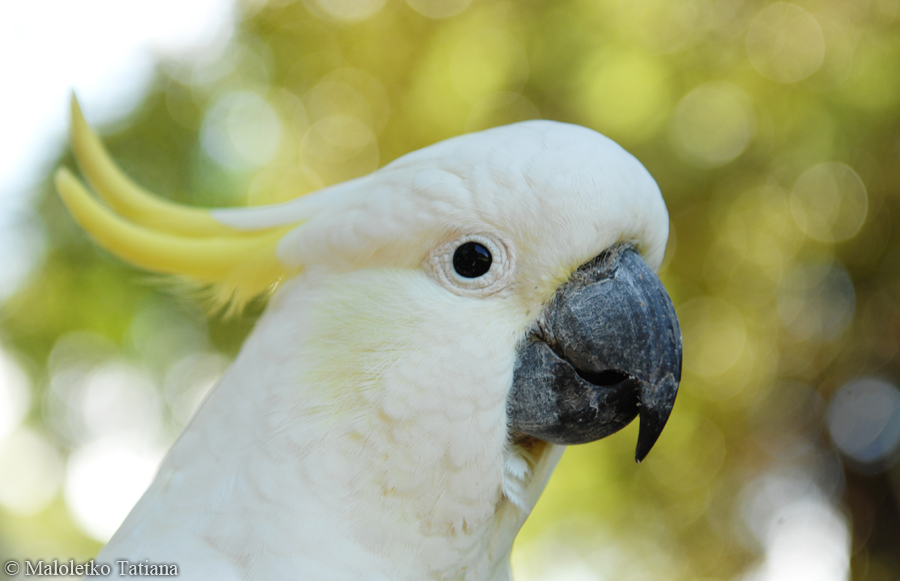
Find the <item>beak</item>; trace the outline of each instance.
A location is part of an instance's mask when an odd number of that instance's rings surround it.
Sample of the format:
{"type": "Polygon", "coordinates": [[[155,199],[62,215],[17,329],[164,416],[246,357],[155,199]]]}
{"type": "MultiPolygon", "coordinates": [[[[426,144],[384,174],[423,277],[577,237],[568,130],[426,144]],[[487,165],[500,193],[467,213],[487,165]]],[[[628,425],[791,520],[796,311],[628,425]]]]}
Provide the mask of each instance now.
{"type": "Polygon", "coordinates": [[[633,246],[622,244],[611,248],[578,269],[556,293],[518,350],[512,389],[507,403],[509,427],[513,434],[532,436],[551,443],[568,445],[595,441],[622,429],[640,413],[640,428],[635,458],[638,463],[645,458],[663,430],[672,409],[681,377],[682,351],[681,333],[672,302],[658,277],[642,259],[633,246]]]}

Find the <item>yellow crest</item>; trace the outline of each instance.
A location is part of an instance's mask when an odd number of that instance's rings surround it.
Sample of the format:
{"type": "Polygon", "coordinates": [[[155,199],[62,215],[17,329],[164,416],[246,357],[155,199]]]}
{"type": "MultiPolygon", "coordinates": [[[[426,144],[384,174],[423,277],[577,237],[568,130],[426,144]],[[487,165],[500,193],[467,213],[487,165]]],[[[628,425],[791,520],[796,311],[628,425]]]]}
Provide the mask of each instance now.
{"type": "Polygon", "coordinates": [[[237,311],[253,298],[274,288],[281,280],[298,272],[298,267],[288,267],[279,260],[276,253],[278,241],[297,224],[251,230],[240,230],[217,221],[208,209],[186,207],[161,199],[137,186],[115,166],[98,137],[87,125],[77,102],[73,96],[71,135],[73,150],[84,175],[107,206],[103,205],[90,195],[85,187],[68,169],[57,170],[55,181],[60,196],[77,222],[102,246],[125,261],[154,272],[181,276],[193,283],[210,287],[212,301],[216,307],[227,307],[229,312],[237,311]]]}

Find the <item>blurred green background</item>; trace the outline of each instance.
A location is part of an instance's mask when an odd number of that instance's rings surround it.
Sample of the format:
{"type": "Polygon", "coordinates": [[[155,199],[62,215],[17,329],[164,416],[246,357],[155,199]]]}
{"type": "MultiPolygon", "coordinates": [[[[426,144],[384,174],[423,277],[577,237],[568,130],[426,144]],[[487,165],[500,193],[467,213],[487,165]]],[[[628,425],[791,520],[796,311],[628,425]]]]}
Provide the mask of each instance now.
{"type": "MultiPolygon", "coordinates": [[[[217,206],[272,203],[370,172],[403,154],[456,134],[539,117],[584,125],[611,136],[642,161],[658,181],[669,208],[672,230],[662,277],[675,302],[684,333],[684,377],[675,411],[659,443],[642,465],[633,462],[636,425],[599,443],[570,448],[516,544],[512,562],[517,580],[900,580],[900,364],[900,233],[893,228],[900,211],[900,19],[897,0],[810,0],[791,3],[744,0],[249,0],[204,2],[225,24],[185,50],[146,49],[141,83],[113,70],[105,93],[127,94],[116,107],[104,100],[104,91],[79,90],[88,120],[98,126],[113,156],[136,181],[167,198],[194,205],[217,206]]],[[[70,219],[50,186],[49,170],[59,164],[75,167],[71,155],[52,153],[36,185],[0,189],[22,206],[7,218],[6,262],[20,271],[0,297],[0,558],[90,559],[122,519],[201,397],[228,365],[264,305],[255,303],[239,320],[223,321],[95,247],[70,219]]],[[[124,13],[113,3],[89,2],[106,20],[97,25],[98,53],[115,53],[134,25],[178,20],[193,2],[171,2],[143,13],[124,13]]],[[[76,49],[44,30],[34,41],[61,63],[76,49]]],[[[5,91],[37,99],[33,84],[7,81],[5,91]]],[[[23,61],[35,78],[44,75],[23,51],[0,58],[23,61]]],[[[65,29],[64,13],[42,16],[65,29]]],[[[61,120],[65,95],[51,106],[61,120]]]]}

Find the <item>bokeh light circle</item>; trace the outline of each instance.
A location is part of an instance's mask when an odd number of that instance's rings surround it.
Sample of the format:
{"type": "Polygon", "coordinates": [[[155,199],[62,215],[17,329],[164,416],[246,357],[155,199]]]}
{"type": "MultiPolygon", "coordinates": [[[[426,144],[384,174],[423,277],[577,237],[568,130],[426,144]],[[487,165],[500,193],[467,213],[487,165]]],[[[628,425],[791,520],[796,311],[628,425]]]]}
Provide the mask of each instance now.
{"type": "Polygon", "coordinates": [[[865,378],[850,382],[837,391],[830,402],[827,423],[832,440],[842,453],[859,463],[871,465],[895,462],[900,451],[900,391],[893,385],[883,380],[872,378],[865,378]]]}
{"type": "Polygon", "coordinates": [[[751,99],[739,86],[726,82],[709,82],[695,89],[684,96],[675,108],[669,127],[671,141],[677,152],[689,161],[705,166],[717,166],[725,164],[743,153],[753,136],[755,128],[755,115],[751,99]]]}
{"type": "Polygon", "coordinates": [[[8,511],[23,516],[33,515],[44,509],[57,494],[63,471],[62,461],[56,447],[42,434],[28,427],[22,427],[0,440],[0,464],[3,468],[3,475],[0,479],[0,505],[8,511]]]}
{"type": "Polygon", "coordinates": [[[113,361],[94,369],[85,379],[77,399],[82,422],[91,439],[109,436],[131,436],[139,438],[152,439],[158,434],[162,421],[162,411],[158,390],[149,377],[139,369],[121,362],[113,361]],[[134,410],[140,410],[140,414],[133,413],[134,410]]]}
{"type": "Polygon", "coordinates": [[[853,282],[846,270],[839,265],[823,263],[815,263],[796,266],[786,277],[779,292],[777,300],[777,311],[784,325],[792,335],[801,340],[835,340],[845,331],[852,321],[856,305],[856,295],[853,282]]]}
{"type": "Polygon", "coordinates": [[[868,209],[868,199],[865,186],[854,170],[843,163],[831,162],[817,165],[804,172],[796,181],[791,196],[791,207],[794,218],[801,230],[809,237],[824,242],[838,242],[846,240],[856,235],[865,221],[868,209]]]}
{"type": "Polygon", "coordinates": [[[206,114],[201,131],[201,140],[203,148],[210,157],[224,167],[240,170],[248,170],[260,167],[271,161],[280,146],[283,130],[282,123],[278,115],[263,97],[251,91],[235,91],[219,99],[206,114]]]}
{"type": "Polygon", "coordinates": [[[825,40],[822,29],[815,17],[799,6],[783,2],[777,2],[765,8],[758,13],[751,23],[746,36],[746,49],[751,63],[760,73],[770,79],[783,83],[792,83],[807,78],[818,70],[824,60],[825,50],[825,40]]]}
{"type": "Polygon", "coordinates": [[[374,134],[366,124],[353,117],[345,115],[333,115],[316,122],[307,133],[301,145],[302,152],[306,155],[332,162],[342,162],[352,159],[367,150],[374,149],[374,157],[366,166],[359,169],[359,173],[367,173],[374,170],[377,166],[377,140],[374,134]]]}
{"type": "MultiPolygon", "coordinates": [[[[389,99],[386,90],[380,81],[370,74],[360,69],[345,67],[330,73],[302,97],[303,118],[310,124],[333,115],[345,115],[357,118],[377,133],[383,128],[390,115],[389,99]]],[[[298,131],[300,135],[304,134],[307,123],[304,123],[304,130],[298,131]]]]}
{"type": "Polygon", "coordinates": [[[666,66],[657,58],[635,51],[601,50],[585,61],[579,78],[581,86],[577,87],[577,93],[582,101],[582,112],[593,128],[617,138],[644,138],[655,132],[664,122],[671,108],[669,79],[666,66]]]}
{"type": "Polygon", "coordinates": [[[717,221],[717,225],[723,238],[727,240],[731,247],[744,258],[764,268],[758,272],[773,281],[778,281],[783,274],[784,269],[799,249],[804,240],[804,236],[795,226],[790,207],[790,194],[774,184],[768,183],[761,186],[748,188],[732,201],[725,217],[717,221]]]}

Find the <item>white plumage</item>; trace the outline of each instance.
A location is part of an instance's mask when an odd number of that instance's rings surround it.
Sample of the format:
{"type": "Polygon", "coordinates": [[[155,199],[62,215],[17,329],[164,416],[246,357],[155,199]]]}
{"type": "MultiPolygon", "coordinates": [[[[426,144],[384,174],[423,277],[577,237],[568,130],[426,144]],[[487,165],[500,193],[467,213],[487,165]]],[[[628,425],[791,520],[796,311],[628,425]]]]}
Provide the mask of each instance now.
{"type": "Polygon", "coordinates": [[[128,560],[178,564],[181,578],[218,580],[331,579],[509,579],[508,558],[514,537],[543,488],[564,448],[534,440],[513,444],[507,425],[507,406],[518,347],[550,299],[574,270],[617,242],[632,242],[654,270],[661,263],[668,232],[667,212],[655,182],[639,162],[612,141],[586,128],[548,121],[531,121],[458,137],[409,154],[370,175],[275,206],[210,211],[216,221],[241,232],[291,226],[277,243],[277,258],[291,276],[282,282],[231,368],[207,398],[163,462],[155,480],[96,561],[128,560]],[[499,247],[489,282],[472,283],[446,270],[454,242],[469,236],[499,247]]]}

